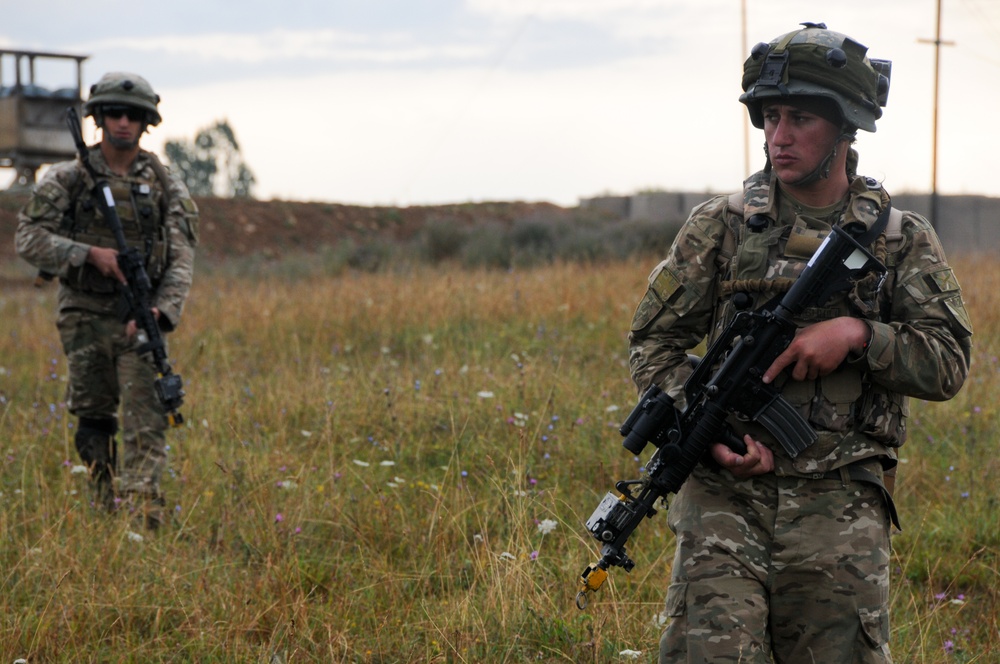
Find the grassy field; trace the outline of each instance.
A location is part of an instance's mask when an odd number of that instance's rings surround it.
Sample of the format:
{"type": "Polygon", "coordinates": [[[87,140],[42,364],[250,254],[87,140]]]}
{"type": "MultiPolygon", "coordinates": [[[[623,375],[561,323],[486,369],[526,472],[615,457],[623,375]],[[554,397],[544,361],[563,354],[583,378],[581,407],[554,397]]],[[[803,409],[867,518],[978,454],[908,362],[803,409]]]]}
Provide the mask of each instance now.
{"type": "MultiPolygon", "coordinates": [[[[132,531],[126,518],[100,514],[91,507],[64,403],[65,365],[53,323],[55,289],[5,289],[0,302],[0,664],[22,658],[29,662],[652,662],[661,627],[658,617],[669,573],[673,542],[663,514],[643,524],[629,547],[638,564],[631,575],[617,569],[584,613],[574,606],[578,575],[597,553],[581,525],[616,479],[635,477],[642,462],[622,450],[616,428],[636,399],[627,371],[624,333],[653,260],[595,266],[559,265],[522,271],[429,270],[262,281],[206,271],[198,275],[181,330],[171,337],[171,360],[186,382],[185,426],[170,432],[170,470],[165,482],[172,523],[156,534],[132,531]]],[[[894,537],[892,649],[897,663],[1000,662],[1000,524],[995,487],[1000,471],[997,459],[1000,307],[996,262],[985,257],[955,260],[977,332],[973,372],[960,396],[944,404],[915,402],[897,493],[904,531],[894,537]]]]}

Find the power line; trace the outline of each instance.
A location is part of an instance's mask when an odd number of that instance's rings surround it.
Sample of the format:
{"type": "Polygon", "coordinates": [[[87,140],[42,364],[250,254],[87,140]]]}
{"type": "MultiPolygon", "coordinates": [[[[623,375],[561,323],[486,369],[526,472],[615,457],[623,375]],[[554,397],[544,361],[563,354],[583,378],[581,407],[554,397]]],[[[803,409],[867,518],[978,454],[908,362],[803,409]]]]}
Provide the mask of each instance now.
{"type": "MultiPolygon", "coordinates": [[[[978,5],[968,0],[960,0],[960,4],[966,8],[970,14],[974,15],[977,26],[988,28],[990,32],[994,33],[994,39],[1000,39],[1000,26],[994,17],[978,5]]],[[[995,7],[996,5],[990,3],[990,6],[995,7]]]]}
{"type": "MultiPolygon", "coordinates": [[[[965,10],[968,16],[977,27],[980,35],[986,37],[986,43],[992,45],[1000,40],[1000,22],[980,5],[969,0],[960,0],[960,7],[965,10]]],[[[1000,59],[996,58],[995,49],[989,53],[984,53],[971,48],[966,42],[963,46],[963,52],[993,66],[1000,67],[1000,59]]],[[[989,7],[997,7],[994,3],[989,7]]]]}

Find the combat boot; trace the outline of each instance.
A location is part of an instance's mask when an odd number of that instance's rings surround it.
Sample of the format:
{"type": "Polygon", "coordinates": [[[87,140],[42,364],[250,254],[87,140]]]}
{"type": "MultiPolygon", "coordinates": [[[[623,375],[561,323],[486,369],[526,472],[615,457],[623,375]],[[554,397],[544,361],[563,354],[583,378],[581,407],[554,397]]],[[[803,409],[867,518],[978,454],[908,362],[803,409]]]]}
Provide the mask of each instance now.
{"type": "Polygon", "coordinates": [[[80,418],[79,426],[74,439],[75,446],[81,459],[88,469],[94,505],[112,512],[115,507],[115,497],[114,482],[117,464],[117,446],[116,442],[117,424],[115,419],[80,418]]]}

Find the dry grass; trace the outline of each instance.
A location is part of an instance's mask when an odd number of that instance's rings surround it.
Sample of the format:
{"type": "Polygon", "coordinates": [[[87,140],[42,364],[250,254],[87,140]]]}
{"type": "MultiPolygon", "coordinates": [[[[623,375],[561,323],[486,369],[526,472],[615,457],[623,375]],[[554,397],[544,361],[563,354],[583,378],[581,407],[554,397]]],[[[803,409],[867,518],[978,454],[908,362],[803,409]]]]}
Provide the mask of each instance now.
{"type": "MultiPolygon", "coordinates": [[[[621,449],[615,427],[635,399],[626,368],[624,332],[652,261],[595,266],[562,265],[510,273],[445,269],[269,282],[204,275],[198,280],[181,330],[171,340],[173,362],[187,385],[186,426],[171,433],[171,472],[164,485],[175,514],[169,528],[137,542],[126,521],[99,514],[90,507],[83,477],[70,471],[76,460],[63,399],[65,366],[53,325],[54,289],[4,292],[0,300],[0,657],[38,662],[597,662],[620,661],[623,649],[653,652],[661,628],[655,624],[667,578],[673,542],[662,516],[644,523],[630,548],[638,563],[630,576],[618,570],[585,613],[573,606],[578,575],[596,554],[581,525],[614,480],[636,475],[640,463],[621,449]]],[[[914,423],[898,494],[906,531],[895,538],[893,649],[898,662],[988,662],[1000,649],[999,522],[995,503],[999,320],[994,263],[972,258],[957,262],[977,331],[974,373],[962,395],[947,404],[914,404],[914,423]]]]}

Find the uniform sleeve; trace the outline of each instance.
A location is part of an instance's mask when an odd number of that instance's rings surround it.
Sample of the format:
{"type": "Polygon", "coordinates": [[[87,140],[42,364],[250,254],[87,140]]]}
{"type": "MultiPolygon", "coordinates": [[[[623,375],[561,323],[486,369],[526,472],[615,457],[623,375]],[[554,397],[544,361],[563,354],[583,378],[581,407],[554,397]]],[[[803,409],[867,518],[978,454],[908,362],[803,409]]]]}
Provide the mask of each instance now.
{"type": "Polygon", "coordinates": [[[957,393],[967,377],[970,365],[972,328],[957,278],[947,262],[940,240],[928,222],[917,215],[906,213],[903,224],[904,247],[897,265],[890,320],[884,323],[872,322],[873,336],[867,352],[862,360],[873,380],[893,391],[917,398],[937,401],[949,399],[957,393]]]}
{"type": "Polygon", "coordinates": [[[695,209],[676,237],[667,258],[653,269],[649,277],[647,289],[634,314],[629,335],[629,361],[632,378],[641,394],[655,383],[676,400],[679,407],[684,405],[683,385],[691,371],[686,354],[701,343],[710,330],[716,299],[717,256],[727,229],[723,220],[727,199],[721,196],[695,209]]]}
{"type": "Polygon", "coordinates": [[[180,321],[184,305],[190,290],[193,279],[195,247],[198,241],[198,227],[199,215],[197,207],[182,180],[177,175],[171,175],[170,182],[171,192],[165,223],[169,246],[166,269],[158,287],[155,298],[155,305],[161,313],[160,325],[166,331],[171,331],[176,328],[180,321]]]}
{"type": "Polygon", "coordinates": [[[73,203],[70,192],[79,176],[74,162],[63,162],[50,168],[36,185],[27,203],[18,213],[18,224],[15,236],[15,250],[22,259],[42,271],[55,276],[66,276],[70,267],[78,267],[84,264],[90,247],[60,235],[59,231],[65,215],[73,203]]]}

